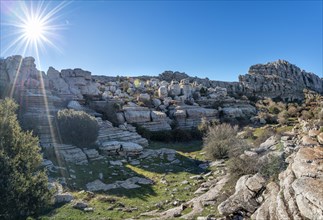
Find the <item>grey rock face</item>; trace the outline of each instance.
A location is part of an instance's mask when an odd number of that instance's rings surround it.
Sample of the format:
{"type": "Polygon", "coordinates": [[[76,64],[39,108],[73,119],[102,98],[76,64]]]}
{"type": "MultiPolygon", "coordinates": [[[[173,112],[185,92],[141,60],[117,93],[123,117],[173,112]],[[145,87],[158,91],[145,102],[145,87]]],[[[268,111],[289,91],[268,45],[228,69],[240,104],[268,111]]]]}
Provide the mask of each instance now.
{"type": "Polygon", "coordinates": [[[91,73],[78,68],[73,70],[71,69],[65,69],[60,72],[51,67],[50,67],[47,72],[49,83],[49,88],[61,97],[68,100],[73,99],[82,99],[84,95],[98,95],[100,92],[97,87],[96,83],[92,82],[91,73]]]}
{"type": "Polygon", "coordinates": [[[258,173],[253,176],[249,175],[242,176],[238,181],[236,185],[235,193],[226,200],[219,205],[218,208],[219,212],[224,215],[229,215],[235,213],[240,210],[244,210],[250,213],[252,213],[258,208],[259,204],[256,199],[256,195],[264,189],[265,185],[265,180],[258,173]]]}
{"type": "Polygon", "coordinates": [[[273,98],[280,97],[285,100],[303,99],[303,89],[307,88],[308,89],[321,93],[323,93],[323,80],[316,75],[312,73],[306,72],[284,60],[280,60],[271,63],[263,64],[259,64],[251,66],[247,75],[239,76],[239,80],[243,88],[243,93],[250,95],[258,95],[264,97],[269,97],[273,98]]]}

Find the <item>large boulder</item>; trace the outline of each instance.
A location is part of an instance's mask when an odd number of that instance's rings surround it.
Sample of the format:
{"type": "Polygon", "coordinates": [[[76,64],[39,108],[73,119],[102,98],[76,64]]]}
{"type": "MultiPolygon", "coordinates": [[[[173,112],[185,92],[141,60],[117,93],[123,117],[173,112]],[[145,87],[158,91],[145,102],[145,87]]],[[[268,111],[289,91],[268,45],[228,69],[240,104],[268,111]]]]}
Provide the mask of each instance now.
{"type": "Polygon", "coordinates": [[[159,98],[161,98],[162,99],[167,97],[168,95],[168,91],[166,86],[161,86],[160,88],[159,86],[158,93],[159,98]]]}
{"type": "Polygon", "coordinates": [[[258,194],[262,192],[265,188],[265,179],[258,174],[253,175],[255,176],[247,175],[243,176],[237,181],[235,189],[235,193],[226,200],[219,205],[218,208],[219,212],[224,215],[230,215],[242,210],[248,213],[253,213],[257,209],[260,204],[256,199],[258,194]]]}
{"type": "Polygon", "coordinates": [[[136,106],[137,107],[123,107],[124,113],[125,118],[128,123],[132,123],[147,122],[151,121],[151,114],[149,109],[148,108],[136,106]]]}
{"type": "Polygon", "coordinates": [[[168,87],[170,97],[171,96],[179,96],[181,93],[181,88],[178,82],[179,81],[172,80],[170,85],[168,87]]]}

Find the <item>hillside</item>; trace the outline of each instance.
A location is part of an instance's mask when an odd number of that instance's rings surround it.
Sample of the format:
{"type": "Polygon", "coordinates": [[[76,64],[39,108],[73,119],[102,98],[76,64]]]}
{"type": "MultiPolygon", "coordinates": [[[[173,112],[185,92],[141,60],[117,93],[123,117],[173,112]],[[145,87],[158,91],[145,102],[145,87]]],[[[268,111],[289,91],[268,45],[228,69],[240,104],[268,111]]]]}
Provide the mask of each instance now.
{"type": "MultiPolygon", "coordinates": [[[[38,137],[51,186],[55,191],[55,205],[40,217],[44,219],[171,219],[175,218],[192,219],[323,219],[323,177],[322,173],[323,147],[323,79],[283,60],[251,66],[247,74],[239,76],[239,82],[225,82],[191,77],[184,73],[168,71],[153,77],[147,76],[129,77],[93,76],[91,72],[77,68],[58,71],[51,66],[46,73],[37,69],[34,58],[16,55],[0,60],[0,98],[13,97],[20,106],[18,116],[22,127],[26,130],[32,130],[38,137]],[[95,142],[83,147],[64,142],[57,114],[64,109],[87,112],[98,125],[98,135],[95,142]],[[237,143],[242,143],[233,156],[229,153],[221,158],[214,158],[206,153],[207,140],[212,129],[224,129],[223,124],[230,124],[233,130],[227,137],[236,140],[225,145],[226,150],[237,143]]],[[[214,135],[220,139],[210,140],[216,146],[222,137],[214,135]]]]}

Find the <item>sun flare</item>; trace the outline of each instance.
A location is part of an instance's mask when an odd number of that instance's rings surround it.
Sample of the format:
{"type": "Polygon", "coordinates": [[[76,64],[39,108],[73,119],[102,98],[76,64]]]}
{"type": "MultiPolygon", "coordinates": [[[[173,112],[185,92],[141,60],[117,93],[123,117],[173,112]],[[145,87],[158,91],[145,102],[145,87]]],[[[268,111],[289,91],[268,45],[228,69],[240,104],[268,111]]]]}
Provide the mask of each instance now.
{"type": "Polygon", "coordinates": [[[63,22],[60,18],[61,16],[59,13],[70,3],[66,2],[62,2],[53,7],[53,3],[43,1],[33,2],[34,1],[26,2],[18,2],[17,0],[16,7],[9,8],[12,15],[12,20],[2,24],[11,28],[10,33],[10,37],[13,39],[3,51],[3,55],[8,51],[15,53],[24,55],[26,54],[33,55],[37,58],[39,58],[40,52],[45,52],[50,47],[61,53],[63,53],[58,46],[61,35],[59,31],[66,28],[67,24],[65,20],[63,22]]]}
{"type": "Polygon", "coordinates": [[[27,21],[23,28],[24,32],[24,36],[30,40],[34,40],[36,41],[42,39],[40,38],[44,38],[44,31],[46,27],[44,25],[39,19],[35,18],[27,21]]]}

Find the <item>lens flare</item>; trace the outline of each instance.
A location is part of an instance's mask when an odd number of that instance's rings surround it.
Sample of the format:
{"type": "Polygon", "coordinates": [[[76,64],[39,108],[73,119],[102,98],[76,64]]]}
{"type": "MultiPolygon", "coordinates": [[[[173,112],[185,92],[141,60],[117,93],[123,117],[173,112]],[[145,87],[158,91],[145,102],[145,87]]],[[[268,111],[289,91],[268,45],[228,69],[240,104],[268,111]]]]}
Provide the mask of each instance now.
{"type": "MultiPolygon", "coordinates": [[[[60,37],[59,30],[66,29],[68,25],[65,21],[60,21],[60,17],[59,12],[69,4],[68,2],[61,2],[54,7],[50,7],[50,2],[44,3],[44,1],[27,1],[29,2],[22,1],[18,1],[16,6],[7,9],[12,15],[10,20],[0,24],[4,27],[7,27],[5,33],[9,33],[3,38],[9,38],[8,43],[6,48],[1,53],[1,55],[6,55],[10,50],[10,54],[22,54],[24,57],[25,53],[35,55],[37,60],[40,52],[40,50],[45,53],[48,46],[53,48],[61,53],[62,52],[57,45],[60,37]]],[[[7,5],[1,5],[4,7],[7,5]]]]}

